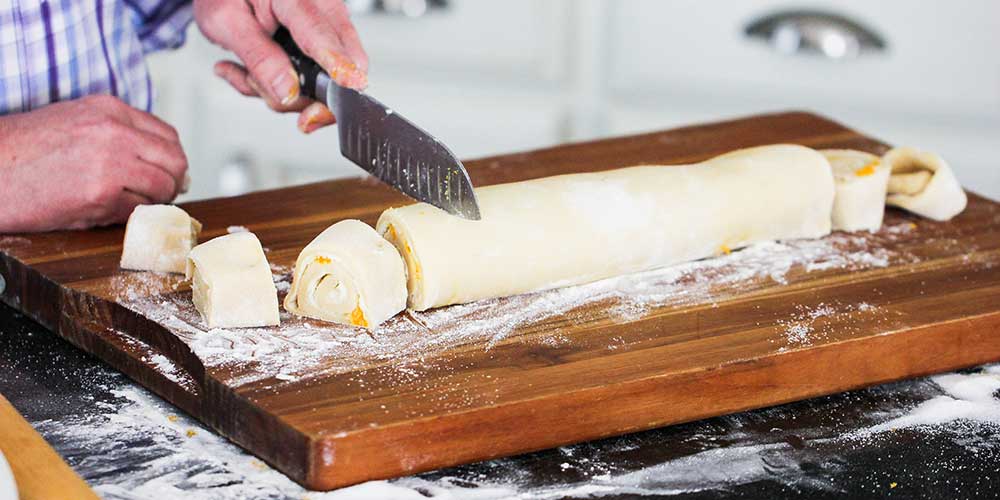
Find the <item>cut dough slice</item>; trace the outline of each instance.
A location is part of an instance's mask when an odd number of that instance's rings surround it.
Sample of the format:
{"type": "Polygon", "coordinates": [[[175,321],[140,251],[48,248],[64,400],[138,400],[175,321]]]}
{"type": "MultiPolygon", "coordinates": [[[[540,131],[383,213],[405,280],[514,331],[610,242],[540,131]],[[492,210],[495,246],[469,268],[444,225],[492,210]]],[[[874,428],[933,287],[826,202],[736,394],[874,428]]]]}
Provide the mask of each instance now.
{"type": "Polygon", "coordinates": [[[833,170],[836,192],[832,217],[832,230],[857,231],[866,230],[872,232],[878,231],[882,224],[890,168],[882,163],[878,156],[861,151],[840,149],[840,150],[820,150],[829,161],[833,170]]]}
{"type": "Polygon", "coordinates": [[[401,251],[408,273],[409,307],[416,310],[578,284],[710,256],[765,240],[822,237],[830,232],[835,185],[828,160],[815,150],[796,145],[776,145],[736,151],[699,164],[682,166],[641,166],[596,173],[571,174],[476,189],[482,217],[480,221],[464,220],[422,203],[384,211],[376,229],[401,251]]]}
{"type": "Polygon", "coordinates": [[[284,302],[285,309],[294,314],[331,322],[373,328],[406,308],[407,299],[406,278],[403,262],[397,250],[371,227],[359,220],[343,220],[327,228],[302,250],[295,264],[292,286],[284,302]]]}
{"type": "Polygon", "coordinates": [[[187,254],[197,242],[197,237],[201,230],[201,224],[180,208],[170,205],[141,205],[136,207],[127,222],[120,264],[122,269],[180,273],[185,272],[187,254]]]}
{"type": "Polygon", "coordinates": [[[948,220],[963,211],[967,203],[967,196],[947,163],[937,154],[908,147],[901,147],[890,150],[881,160],[891,168],[891,175],[888,185],[888,196],[886,202],[925,217],[941,221],[948,220]]]}
{"type": "Polygon", "coordinates": [[[248,231],[217,237],[192,249],[188,257],[186,275],[192,284],[192,300],[209,328],[274,326],[279,324],[279,313],[276,288],[272,279],[270,268],[260,243],[256,236],[248,231]]]}

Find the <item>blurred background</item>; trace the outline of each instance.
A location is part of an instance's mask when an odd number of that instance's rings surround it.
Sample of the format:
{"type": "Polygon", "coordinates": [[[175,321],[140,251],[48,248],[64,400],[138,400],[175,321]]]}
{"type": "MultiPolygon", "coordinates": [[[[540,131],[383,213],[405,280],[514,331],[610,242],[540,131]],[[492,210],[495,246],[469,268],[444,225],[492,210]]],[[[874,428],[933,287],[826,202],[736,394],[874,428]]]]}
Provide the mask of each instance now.
{"type": "MultiPolygon", "coordinates": [[[[814,110],[889,142],[913,145],[943,153],[967,188],[1000,200],[1000,2],[993,0],[959,0],[951,2],[915,2],[908,0],[771,1],[767,0],[347,0],[371,61],[370,92],[447,143],[463,159],[581,140],[648,131],[763,112],[795,109],[814,110]]],[[[275,116],[260,101],[240,96],[212,74],[212,63],[229,55],[208,43],[192,24],[185,48],[149,58],[158,92],[156,111],[178,128],[188,154],[195,183],[188,199],[237,194],[252,190],[363,174],[340,155],[334,128],[305,136],[296,129],[294,115],[275,116]]]]}

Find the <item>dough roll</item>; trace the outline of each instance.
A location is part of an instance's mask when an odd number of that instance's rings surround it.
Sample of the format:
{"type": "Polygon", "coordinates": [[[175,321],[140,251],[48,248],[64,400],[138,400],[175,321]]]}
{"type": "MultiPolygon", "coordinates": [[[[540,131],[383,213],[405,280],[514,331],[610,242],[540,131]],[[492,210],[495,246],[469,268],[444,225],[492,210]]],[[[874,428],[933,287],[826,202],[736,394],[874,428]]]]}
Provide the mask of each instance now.
{"type": "Polygon", "coordinates": [[[886,203],[934,220],[947,221],[964,210],[967,204],[967,197],[948,163],[937,154],[908,147],[899,147],[891,150],[883,156],[882,161],[891,168],[891,174],[888,184],[888,195],[886,203]]]}
{"type": "Polygon", "coordinates": [[[141,270],[172,273],[185,273],[187,254],[197,243],[197,239],[202,227],[200,223],[181,208],[171,205],[138,205],[134,210],[127,221],[120,264],[121,268],[131,270],[141,270]]]}
{"type": "Polygon", "coordinates": [[[191,281],[193,302],[208,327],[213,328],[274,326],[280,322],[276,288],[273,281],[270,267],[258,238],[250,232],[239,232],[218,237],[194,247],[188,255],[186,278],[191,281]]]}
{"type": "Polygon", "coordinates": [[[285,309],[294,314],[337,323],[366,327],[374,327],[406,308],[407,292],[404,264],[396,249],[365,223],[357,220],[344,220],[327,228],[302,250],[296,261],[291,288],[284,302],[285,309]]]}
{"type": "Polygon", "coordinates": [[[423,203],[385,210],[376,229],[400,251],[407,268],[410,308],[418,310],[583,283],[715,255],[764,240],[822,237],[830,232],[834,190],[830,164],[822,154],[803,146],[775,145],[736,151],[699,164],[680,166],[639,166],[603,172],[563,175],[476,189],[483,220],[470,222],[423,203]]]}
{"type": "Polygon", "coordinates": [[[820,151],[829,161],[833,170],[836,191],[832,219],[832,230],[855,231],[866,230],[872,232],[878,231],[882,225],[885,209],[885,202],[890,171],[889,167],[881,162],[878,156],[866,152],[840,149],[820,151]]]}

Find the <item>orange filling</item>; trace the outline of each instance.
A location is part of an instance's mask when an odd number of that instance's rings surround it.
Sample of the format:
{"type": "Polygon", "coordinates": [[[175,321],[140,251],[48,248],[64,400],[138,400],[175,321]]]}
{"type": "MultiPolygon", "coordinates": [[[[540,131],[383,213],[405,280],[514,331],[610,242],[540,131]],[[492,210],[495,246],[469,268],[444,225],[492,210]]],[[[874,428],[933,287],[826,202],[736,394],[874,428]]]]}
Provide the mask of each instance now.
{"type": "Polygon", "coordinates": [[[855,175],[859,177],[863,177],[871,175],[875,173],[875,168],[879,165],[879,161],[876,160],[860,168],[855,171],[855,175]]]}
{"type": "Polygon", "coordinates": [[[364,313],[360,307],[359,303],[352,312],[350,319],[351,324],[357,326],[368,327],[369,325],[364,313]]]}
{"type": "Polygon", "coordinates": [[[314,262],[322,265],[329,264],[331,263],[331,259],[327,257],[323,256],[319,256],[315,257],[314,262]]]}
{"type": "Polygon", "coordinates": [[[727,246],[726,245],[722,245],[720,248],[721,253],[725,255],[727,255],[731,254],[732,250],[727,246]]]}
{"type": "MultiPolygon", "coordinates": [[[[412,267],[414,278],[419,278],[421,271],[420,265],[413,258],[412,260],[413,253],[412,248],[408,242],[403,241],[403,251],[406,255],[404,257],[408,263],[412,263],[412,267]],[[407,259],[406,256],[412,257],[407,259]]],[[[386,229],[386,239],[398,247],[400,242],[394,226],[390,224],[386,229]]]]}

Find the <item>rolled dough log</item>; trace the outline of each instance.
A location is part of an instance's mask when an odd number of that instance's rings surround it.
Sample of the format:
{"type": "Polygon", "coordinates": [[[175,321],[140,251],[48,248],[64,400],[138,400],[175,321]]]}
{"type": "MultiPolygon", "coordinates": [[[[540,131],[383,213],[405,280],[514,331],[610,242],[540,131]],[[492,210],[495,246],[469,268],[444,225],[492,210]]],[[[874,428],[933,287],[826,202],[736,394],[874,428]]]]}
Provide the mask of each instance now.
{"type": "Polygon", "coordinates": [[[405,309],[407,299],[406,276],[402,259],[396,249],[367,224],[357,220],[343,220],[327,228],[302,250],[296,261],[291,289],[284,302],[285,309],[294,314],[331,322],[372,328],[405,309]]]}
{"type": "Polygon", "coordinates": [[[376,229],[400,250],[408,271],[409,307],[416,310],[578,284],[718,254],[764,240],[822,237],[830,232],[835,187],[829,163],[822,154],[803,146],[777,145],[736,151],[693,166],[639,166],[603,172],[565,175],[476,189],[483,220],[463,220],[424,203],[386,210],[379,219],[376,229]]]}
{"type": "Polygon", "coordinates": [[[829,161],[833,170],[836,192],[832,216],[832,230],[858,231],[865,230],[876,233],[882,225],[890,168],[882,163],[877,156],[860,150],[820,150],[829,161]]]}
{"type": "Polygon", "coordinates": [[[155,271],[173,273],[185,273],[187,254],[197,242],[197,237],[201,230],[201,224],[180,208],[170,205],[141,205],[136,207],[127,222],[120,264],[122,269],[155,271]]]}
{"type": "Polygon", "coordinates": [[[249,232],[239,232],[218,237],[196,247],[189,252],[186,275],[192,284],[192,297],[194,304],[209,328],[273,326],[279,324],[279,313],[276,288],[272,279],[270,268],[260,243],[256,236],[249,232]]]}
{"type": "Polygon", "coordinates": [[[967,196],[947,163],[937,154],[908,147],[899,147],[891,150],[884,155],[882,161],[892,169],[888,185],[888,196],[886,202],[925,217],[941,221],[948,220],[963,211],[967,203],[967,196]]]}

